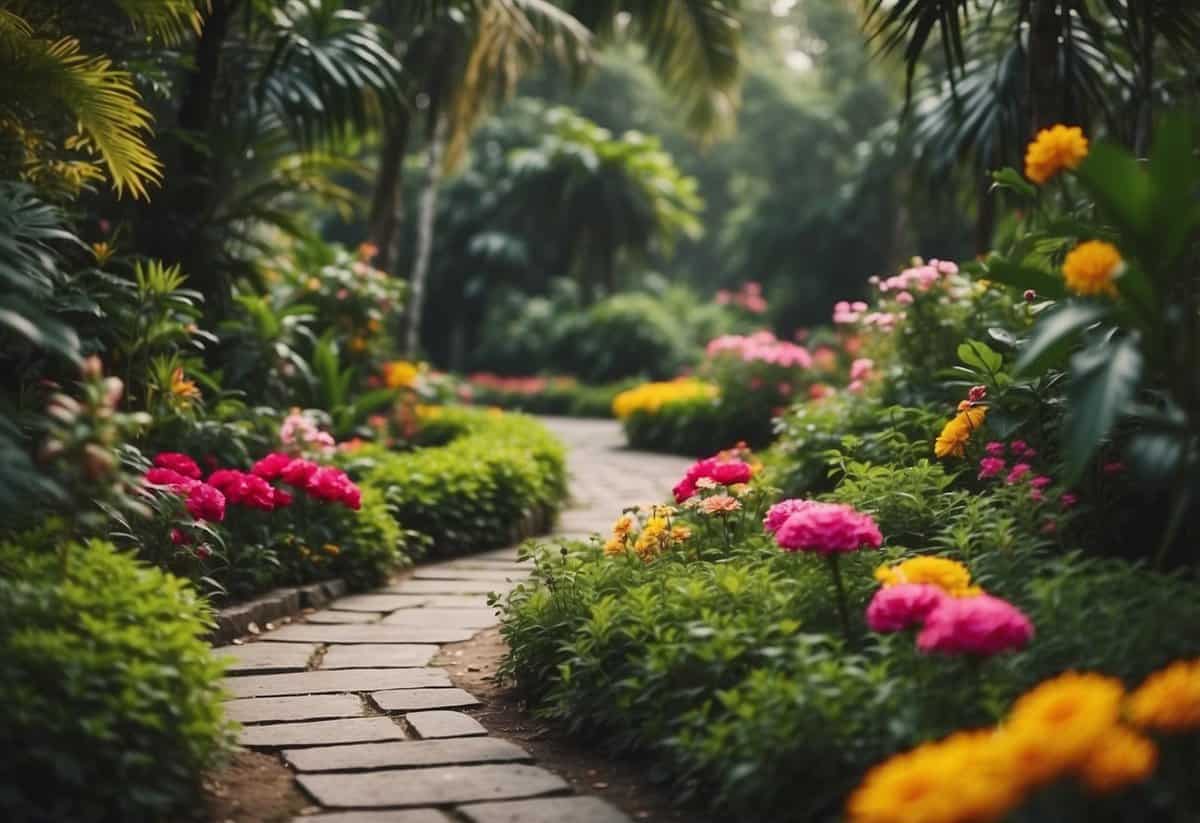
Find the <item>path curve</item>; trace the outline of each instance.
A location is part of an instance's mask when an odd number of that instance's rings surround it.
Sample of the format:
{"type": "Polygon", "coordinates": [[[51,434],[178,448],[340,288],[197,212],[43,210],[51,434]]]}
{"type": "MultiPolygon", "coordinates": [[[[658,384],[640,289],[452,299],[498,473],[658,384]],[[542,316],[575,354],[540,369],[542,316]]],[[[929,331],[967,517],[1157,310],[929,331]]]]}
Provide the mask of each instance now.
{"type": "MultiPolygon", "coordinates": [[[[442,645],[467,640],[498,622],[486,603],[488,591],[507,591],[528,574],[528,566],[517,564],[515,546],[419,566],[412,573],[374,592],[340,598],[305,620],[262,634],[255,643],[224,648],[234,662],[227,685],[234,698],[226,704],[230,716],[244,724],[239,743],[248,748],[278,753],[319,808],[295,821],[316,823],[628,823],[629,818],[599,797],[575,795],[561,777],[532,763],[529,753],[514,743],[493,735],[462,709],[480,705],[474,695],[453,686],[445,670],[430,664],[442,645]]],[[[689,460],[626,450],[619,425],[613,421],[547,418],[541,421],[567,445],[571,496],[555,535],[577,537],[606,531],[625,505],[663,501],[689,460]]]]}

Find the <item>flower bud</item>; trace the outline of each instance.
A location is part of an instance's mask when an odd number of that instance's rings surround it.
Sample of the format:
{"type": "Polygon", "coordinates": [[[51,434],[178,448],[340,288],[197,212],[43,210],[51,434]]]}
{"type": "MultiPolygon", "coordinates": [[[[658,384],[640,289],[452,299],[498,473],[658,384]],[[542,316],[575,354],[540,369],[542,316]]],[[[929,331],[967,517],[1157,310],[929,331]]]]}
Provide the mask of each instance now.
{"type": "Polygon", "coordinates": [[[1036,300],[1037,296],[1036,292],[1032,289],[1028,289],[1023,292],[1023,297],[1024,301],[1028,304],[1032,304],[1036,300]]]}

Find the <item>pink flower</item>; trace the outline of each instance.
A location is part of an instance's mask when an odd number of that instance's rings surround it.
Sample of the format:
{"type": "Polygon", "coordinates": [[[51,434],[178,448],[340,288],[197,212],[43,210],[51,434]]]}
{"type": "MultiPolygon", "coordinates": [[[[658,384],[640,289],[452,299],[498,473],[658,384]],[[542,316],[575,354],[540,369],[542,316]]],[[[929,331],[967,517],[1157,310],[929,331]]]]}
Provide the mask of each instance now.
{"type": "Polygon", "coordinates": [[[858,358],[853,361],[850,368],[849,376],[852,381],[857,381],[865,379],[869,377],[874,367],[874,360],[867,358],[858,358]]]}
{"type": "Polygon", "coordinates": [[[717,462],[706,475],[719,484],[728,486],[736,484],[749,482],[752,477],[752,468],[742,460],[732,460],[724,462],[717,462]]]}
{"type": "Polygon", "coordinates": [[[928,614],[924,627],[917,638],[917,645],[924,652],[937,652],[953,654],[992,655],[1000,652],[1024,648],[1034,635],[1034,627],[1026,615],[1007,601],[990,595],[982,594],[971,598],[946,598],[928,614]]]}
{"type": "Polygon", "coordinates": [[[1063,509],[1069,509],[1075,506],[1078,501],[1078,497],[1076,494],[1069,492],[1065,492],[1060,497],[1060,503],[1063,509]]]}
{"type": "Polygon", "coordinates": [[[902,305],[911,305],[915,299],[911,293],[907,291],[902,291],[895,295],[896,302],[902,305]]]}
{"type": "Polygon", "coordinates": [[[985,450],[988,455],[994,457],[1003,457],[1005,454],[1005,446],[1003,443],[996,441],[986,443],[985,450]]]}
{"type": "Polygon", "coordinates": [[[293,460],[292,456],[279,452],[273,452],[256,462],[251,468],[251,472],[259,477],[268,480],[276,479],[285,466],[293,460]]]}
{"type": "Polygon", "coordinates": [[[340,470],[332,467],[323,467],[311,474],[305,485],[305,490],[314,497],[328,501],[335,501],[341,498],[346,477],[340,470]]]}
{"type": "Polygon", "coordinates": [[[732,299],[732,295],[728,290],[722,289],[716,292],[715,297],[715,302],[719,305],[726,305],[730,303],[732,299]]]}
{"type": "Polygon", "coordinates": [[[246,484],[245,479],[246,475],[239,471],[227,469],[220,469],[209,476],[207,483],[221,492],[231,504],[240,502],[245,492],[246,484]]]}
{"type": "Polygon", "coordinates": [[[874,520],[868,515],[861,513],[847,505],[813,502],[809,506],[803,507],[792,514],[776,532],[776,542],[786,551],[805,551],[825,555],[855,551],[865,548],[878,548],[882,543],[882,536],[874,520]]]}
{"type": "Polygon", "coordinates": [[[986,398],[987,390],[986,386],[982,385],[971,386],[968,392],[967,398],[970,403],[978,403],[982,401],[986,398]]]}
{"type": "Polygon", "coordinates": [[[1031,472],[1031,465],[1024,463],[1019,463],[1013,466],[1005,481],[1008,485],[1012,485],[1018,482],[1031,472]]]}
{"type": "Polygon", "coordinates": [[[171,543],[176,546],[181,545],[186,545],[191,543],[191,537],[189,534],[178,528],[172,528],[169,535],[171,543]]]}
{"type": "Polygon", "coordinates": [[[290,493],[281,488],[274,488],[273,493],[273,503],[275,508],[282,508],[292,505],[294,498],[290,493]]]}
{"type": "Polygon", "coordinates": [[[1052,484],[1053,480],[1048,476],[1040,475],[1033,478],[1030,482],[1032,487],[1039,490],[1043,489],[1052,484]]]}
{"type": "Polygon", "coordinates": [[[247,474],[243,476],[242,498],[238,501],[248,507],[264,511],[272,511],[275,507],[276,490],[265,480],[255,475],[247,474]]]}
{"type": "Polygon", "coordinates": [[[174,452],[161,452],[154,457],[154,466],[171,470],[185,477],[195,480],[199,480],[202,473],[200,468],[194,460],[185,454],[174,452]]]}
{"type": "Polygon", "coordinates": [[[978,479],[988,479],[999,475],[1006,467],[1006,462],[1002,459],[998,457],[986,457],[980,460],[980,471],[978,475],[978,479]]]}
{"type": "Polygon", "coordinates": [[[676,502],[681,503],[693,496],[696,491],[696,482],[702,478],[710,478],[720,485],[728,485],[749,482],[752,476],[751,466],[740,459],[722,460],[717,457],[709,457],[694,463],[686,472],[684,477],[673,489],[676,502]]]}
{"type": "Polygon", "coordinates": [[[1036,292],[1032,289],[1026,289],[1023,293],[1023,298],[1026,303],[1029,304],[1033,303],[1037,298],[1036,292]]]}
{"type": "Polygon", "coordinates": [[[361,509],[361,491],[355,484],[347,479],[341,493],[340,500],[347,507],[356,511],[361,509]]]}
{"type": "Polygon", "coordinates": [[[197,483],[189,492],[185,504],[187,509],[192,516],[198,520],[206,520],[212,522],[220,522],[224,520],[225,514],[225,498],[219,490],[207,484],[197,483]]]}
{"type": "Polygon", "coordinates": [[[765,531],[775,535],[789,517],[808,506],[812,505],[813,501],[801,499],[785,499],[771,506],[768,510],[763,522],[765,531]]]}
{"type": "Polygon", "coordinates": [[[943,590],[936,586],[927,584],[909,584],[905,583],[881,588],[875,594],[867,609],[866,616],[868,624],[872,631],[886,633],[901,631],[924,621],[932,611],[940,605],[948,596],[943,590]]]}
{"type": "Polygon", "coordinates": [[[848,392],[855,395],[862,394],[865,390],[866,386],[864,382],[860,380],[855,380],[848,384],[846,388],[848,392]]]}
{"type": "Polygon", "coordinates": [[[1026,447],[1021,453],[1021,457],[1026,460],[1030,460],[1037,456],[1037,451],[1030,447],[1026,447]]]}
{"type": "Polygon", "coordinates": [[[1022,440],[1013,440],[1010,445],[1010,447],[1013,453],[1019,455],[1029,448],[1028,444],[1022,440]]]}
{"type": "Polygon", "coordinates": [[[1103,469],[1104,474],[1111,476],[1119,475],[1125,471],[1125,465],[1119,461],[1113,461],[1108,463],[1104,464],[1103,469]]]}
{"type": "Polygon", "coordinates": [[[145,482],[154,485],[168,487],[171,491],[181,494],[187,494],[199,481],[183,475],[172,469],[156,467],[148,470],[144,478],[145,482]]]}
{"type": "Polygon", "coordinates": [[[1030,499],[1035,502],[1042,502],[1045,498],[1044,493],[1041,489],[1035,488],[1030,489],[1030,499]]]}
{"type": "Polygon", "coordinates": [[[315,463],[301,459],[293,459],[280,471],[280,479],[289,484],[298,487],[304,487],[309,479],[319,468],[315,463]]]}

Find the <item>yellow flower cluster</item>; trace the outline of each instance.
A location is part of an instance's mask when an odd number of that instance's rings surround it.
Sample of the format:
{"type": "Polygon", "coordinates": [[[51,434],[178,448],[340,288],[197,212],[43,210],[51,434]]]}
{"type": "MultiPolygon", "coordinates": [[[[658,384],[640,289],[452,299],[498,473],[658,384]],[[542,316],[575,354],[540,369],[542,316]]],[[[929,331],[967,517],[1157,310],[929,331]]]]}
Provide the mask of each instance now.
{"type": "Polygon", "coordinates": [[[965,456],[965,448],[973,432],[981,428],[986,416],[986,407],[980,406],[961,405],[955,417],[948,421],[935,441],[934,448],[935,456],[939,458],[950,456],[961,458],[965,456]]]}
{"type": "Polygon", "coordinates": [[[1069,127],[1062,125],[1056,125],[1050,128],[1039,131],[1032,142],[1028,145],[1025,160],[1026,176],[1035,183],[1041,185],[1063,170],[1076,168],[1088,154],[1088,142],[1079,127],[1069,127]]]}
{"type": "Polygon", "coordinates": [[[393,389],[410,388],[416,384],[420,371],[418,364],[404,360],[389,361],[384,366],[384,377],[386,386],[393,389]]]}
{"type": "Polygon", "coordinates": [[[969,569],[960,562],[951,559],[933,556],[920,556],[905,560],[892,566],[880,566],[875,570],[874,577],[885,587],[902,584],[923,584],[934,585],[955,597],[969,597],[981,594],[982,590],[977,586],[972,586],[969,569]]]}
{"type": "Polygon", "coordinates": [[[1115,297],[1117,292],[1113,282],[1123,266],[1121,255],[1115,246],[1107,242],[1094,240],[1081,243],[1066,255],[1062,268],[1065,282],[1068,289],[1077,294],[1086,296],[1103,295],[1115,297]]]}
{"type": "MultiPolygon", "coordinates": [[[[850,823],[981,823],[999,820],[1018,807],[1031,792],[1066,777],[1076,777],[1092,794],[1110,793],[1147,779],[1157,766],[1158,749],[1142,731],[1179,732],[1200,731],[1200,661],[1179,661],[1150,676],[1128,698],[1120,680],[1096,674],[1070,672],[1041,683],[1017,700],[1005,721],[995,729],[961,733],[895,756],[871,770],[848,801],[847,816],[850,823]]],[[[961,582],[961,575],[944,565],[932,578],[961,582]]],[[[896,566],[885,574],[899,573],[896,566]]]]}
{"type": "Polygon", "coordinates": [[[691,537],[691,530],[686,526],[673,524],[671,518],[676,509],[668,506],[653,506],[648,518],[635,535],[639,523],[632,514],[625,513],[614,523],[611,536],[604,544],[604,553],[609,556],[623,555],[631,550],[644,561],[649,561],[682,543],[691,537]]]}
{"type": "Polygon", "coordinates": [[[612,407],[615,416],[619,419],[625,419],[637,412],[656,413],[665,405],[670,403],[700,399],[711,399],[717,396],[718,391],[715,385],[693,378],[682,378],[672,381],[646,383],[620,393],[614,399],[612,407]]]}

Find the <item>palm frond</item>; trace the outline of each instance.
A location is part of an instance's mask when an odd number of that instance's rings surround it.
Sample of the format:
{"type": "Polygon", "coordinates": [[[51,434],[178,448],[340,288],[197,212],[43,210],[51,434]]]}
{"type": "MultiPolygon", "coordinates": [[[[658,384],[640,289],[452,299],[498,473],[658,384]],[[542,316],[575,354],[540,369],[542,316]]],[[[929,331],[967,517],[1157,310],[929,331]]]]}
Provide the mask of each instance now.
{"type": "MultiPolygon", "coordinates": [[[[145,30],[153,36],[169,42],[176,42],[183,38],[189,31],[199,33],[201,26],[201,16],[196,4],[197,0],[115,0],[116,4],[135,26],[145,30]]],[[[207,0],[200,0],[202,4],[207,0]]]]}

